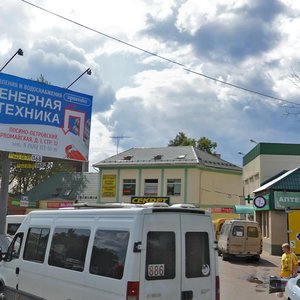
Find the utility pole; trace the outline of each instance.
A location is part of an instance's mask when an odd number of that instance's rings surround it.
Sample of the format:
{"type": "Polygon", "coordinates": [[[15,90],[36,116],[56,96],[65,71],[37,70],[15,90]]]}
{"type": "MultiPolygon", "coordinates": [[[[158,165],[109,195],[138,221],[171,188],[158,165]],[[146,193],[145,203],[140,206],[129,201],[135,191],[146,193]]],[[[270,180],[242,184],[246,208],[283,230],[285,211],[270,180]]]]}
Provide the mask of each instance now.
{"type": "Polygon", "coordinates": [[[130,138],[129,136],[119,135],[121,136],[111,136],[111,138],[116,139],[117,153],[118,155],[119,144],[121,139],[130,138]]]}
{"type": "Polygon", "coordinates": [[[9,179],[10,165],[10,161],[8,157],[8,152],[4,152],[0,153],[2,154],[2,168],[1,185],[1,189],[0,210],[0,235],[5,234],[6,222],[7,207],[8,201],[8,197],[9,179]]]}

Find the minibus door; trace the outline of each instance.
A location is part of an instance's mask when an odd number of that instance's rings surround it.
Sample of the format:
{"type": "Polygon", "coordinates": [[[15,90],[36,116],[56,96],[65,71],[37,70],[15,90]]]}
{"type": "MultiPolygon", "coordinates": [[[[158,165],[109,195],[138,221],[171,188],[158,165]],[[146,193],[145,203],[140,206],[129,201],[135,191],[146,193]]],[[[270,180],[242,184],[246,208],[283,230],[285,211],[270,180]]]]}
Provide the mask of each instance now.
{"type": "Polygon", "coordinates": [[[6,254],[5,260],[1,268],[1,274],[5,281],[4,283],[6,287],[5,295],[7,299],[18,299],[20,295],[19,294],[19,283],[20,261],[20,257],[19,259],[22,243],[23,237],[23,233],[18,233],[14,238],[9,247],[6,254]]]}
{"type": "Polygon", "coordinates": [[[159,212],[148,215],[145,215],[142,245],[141,260],[140,285],[140,299],[181,300],[181,247],[180,224],[180,215],[176,214],[159,212]]]}
{"type": "Polygon", "coordinates": [[[215,284],[216,276],[215,272],[216,268],[215,263],[215,251],[212,247],[214,238],[212,234],[212,230],[210,222],[205,222],[196,214],[181,214],[182,246],[182,286],[181,291],[183,300],[190,300],[194,299],[209,300],[215,299],[215,284]]]}

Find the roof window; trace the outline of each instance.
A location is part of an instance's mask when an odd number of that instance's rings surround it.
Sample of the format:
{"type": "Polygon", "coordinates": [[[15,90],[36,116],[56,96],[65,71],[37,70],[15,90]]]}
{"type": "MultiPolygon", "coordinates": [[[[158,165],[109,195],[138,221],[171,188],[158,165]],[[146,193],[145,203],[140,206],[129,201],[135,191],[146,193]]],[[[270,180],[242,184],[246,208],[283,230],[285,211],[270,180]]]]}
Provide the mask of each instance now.
{"type": "Polygon", "coordinates": [[[128,156],[124,156],[123,159],[124,160],[128,161],[132,159],[133,157],[133,155],[126,155],[128,156]]]}
{"type": "Polygon", "coordinates": [[[184,159],[186,156],[186,154],[181,155],[177,156],[177,159],[184,159]]]}
{"type": "Polygon", "coordinates": [[[161,154],[154,156],[154,160],[161,160],[163,155],[159,155],[161,154]]]}

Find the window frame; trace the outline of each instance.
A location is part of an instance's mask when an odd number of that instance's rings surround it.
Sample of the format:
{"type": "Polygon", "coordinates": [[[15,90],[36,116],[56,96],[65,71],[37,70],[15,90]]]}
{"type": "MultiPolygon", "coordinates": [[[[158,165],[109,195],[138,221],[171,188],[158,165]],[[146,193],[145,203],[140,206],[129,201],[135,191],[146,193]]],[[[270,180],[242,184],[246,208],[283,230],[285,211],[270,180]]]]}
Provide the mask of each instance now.
{"type": "Polygon", "coordinates": [[[181,190],[182,182],[181,178],[168,178],[167,181],[167,195],[170,196],[181,196],[181,190]],[[179,186],[179,192],[174,192],[176,191],[176,187],[178,188],[179,186]],[[173,191],[171,192],[169,192],[169,188],[173,188],[173,191]],[[172,181],[174,182],[171,182],[172,181]]]}
{"type": "MultiPolygon", "coordinates": [[[[54,228],[50,245],[49,254],[47,262],[49,266],[77,272],[83,272],[87,264],[86,260],[87,260],[88,253],[87,251],[91,237],[92,229],[89,227],[71,227],[59,225],[54,228]],[[54,257],[51,257],[51,255],[58,255],[56,256],[63,255],[54,249],[55,246],[59,245],[55,239],[61,238],[54,235],[57,234],[61,234],[65,233],[69,234],[70,230],[78,231],[82,231],[82,233],[76,233],[76,238],[82,237],[87,238],[86,242],[86,246],[82,244],[82,240],[80,244],[84,246],[79,250],[86,252],[81,252],[76,258],[69,256],[65,255],[64,259],[60,261],[65,261],[65,265],[61,265],[57,263],[58,259],[54,257]],[[75,260],[79,261],[83,265],[78,267],[74,268],[74,264],[75,260]],[[68,268],[66,261],[68,259],[70,264],[68,268]],[[82,234],[84,230],[87,234],[82,234]],[[82,259],[76,259],[81,257],[82,255],[82,259]],[[73,259],[73,264],[71,263],[73,259]]],[[[72,250],[70,240],[68,242],[68,237],[65,237],[63,245],[64,249],[63,250],[67,253],[70,249],[72,250]],[[67,247],[64,246],[67,245],[67,247]]]]}
{"type": "Polygon", "coordinates": [[[136,192],[136,180],[135,178],[129,179],[124,178],[123,180],[122,191],[122,195],[125,196],[135,196],[136,192]],[[124,193],[125,187],[125,185],[134,186],[134,191],[131,190],[131,187],[130,189],[130,193],[124,193]],[[133,181],[131,182],[126,182],[125,184],[125,181],[133,181]]]}
{"type": "Polygon", "coordinates": [[[23,260],[32,262],[36,263],[40,263],[42,264],[45,262],[46,252],[49,240],[51,230],[50,227],[43,227],[31,226],[33,227],[29,227],[26,238],[23,255],[23,260]],[[27,256],[27,253],[29,245],[29,240],[31,232],[32,229],[36,229],[40,231],[38,237],[37,244],[33,246],[35,246],[35,255],[34,253],[35,258],[31,257],[32,256],[27,256]],[[47,236],[46,242],[44,246],[43,247],[42,240],[43,236],[42,235],[44,230],[48,231],[47,232],[45,236],[47,236]],[[42,259],[38,259],[38,248],[42,248],[43,253],[42,254],[42,259]]]}
{"type": "Polygon", "coordinates": [[[145,178],[144,181],[144,196],[150,197],[154,197],[158,196],[158,194],[159,180],[156,178],[145,178]],[[156,191],[155,193],[151,191],[154,191],[154,187],[156,191]],[[150,191],[152,192],[148,192],[148,190],[150,191]]]}
{"type": "MultiPolygon", "coordinates": [[[[102,228],[98,228],[95,232],[94,238],[92,243],[92,249],[89,264],[89,273],[96,276],[113,279],[120,280],[123,278],[126,261],[126,257],[128,256],[129,248],[128,250],[130,238],[130,230],[126,229],[122,229],[118,230],[119,229],[102,228]],[[98,242],[101,244],[101,239],[99,238],[96,242],[98,232],[99,236],[101,232],[105,234],[111,233],[116,234],[127,234],[124,236],[126,244],[119,248],[119,252],[124,251],[124,255],[123,259],[118,261],[114,266],[112,266],[110,270],[99,263],[96,266],[96,263],[93,264],[93,257],[103,257],[100,255],[96,256],[95,243],[98,242]],[[94,271],[91,269],[97,267],[101,270],[99,271],[94,271]]],[[[109,248],[97,247],[99,252],[103,249],[107,250],[109,248]]],[[[111,258],[113,258],[113,252],[111,252],[111,258]]],[[[110,242],[114,241],[111,238],[110,242]]],[[[107,262],[109,259],[104,260],[107,262]]],[[[108,241],[108,239],[105,240],[108,241]]]]}

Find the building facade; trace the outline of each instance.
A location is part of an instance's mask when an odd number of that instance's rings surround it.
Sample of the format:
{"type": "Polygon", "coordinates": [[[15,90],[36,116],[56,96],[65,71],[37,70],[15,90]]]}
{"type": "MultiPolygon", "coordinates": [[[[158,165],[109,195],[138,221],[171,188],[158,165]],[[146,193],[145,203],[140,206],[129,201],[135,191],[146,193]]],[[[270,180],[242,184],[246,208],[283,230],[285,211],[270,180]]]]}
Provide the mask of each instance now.
{"type": "Polygon", "coordinates": [[[217,156],[209,154],[191,146],[179,146],[177,147],[153,148],[133,148],[104,160],[94,165],[94,167],[99,168],[99,180],[100,184],[99,193],[99,199],[101,203],[114,202],[132,202],[134,197],[154,198],[152,197],[167,197],[171,204],[188,203],[204,208],[211,208],[213,212],[222,214],[222,207],[224,213],[226,208],[230,209],[235,205],[241,203],[242,191],[242,172],[241,168],[221,159],[217,156]]]}
{"type": "MultiPolygon", "coordinates": [[[[288,223],[290,211],[282,207],[280,209],[276,204],[280,193],[292,192],[297,194],[300,190],[300,179],[296,170],[300,163],[300,144],[264,143],[260,143],[247,154],[243,157],[243,176],[244,192],[245,198],[252,199],[251,203],[255,209],[255,218],[260,224],[262,229],[264,250],[272,254],[281,255],[281,244],[285,242],[290,242],[289,227],[288,223]]],[[[298,209],[294,205],[293,210],[298,209]]],[[[296,242],[291,245],[297,246],[296,242]]]]}

